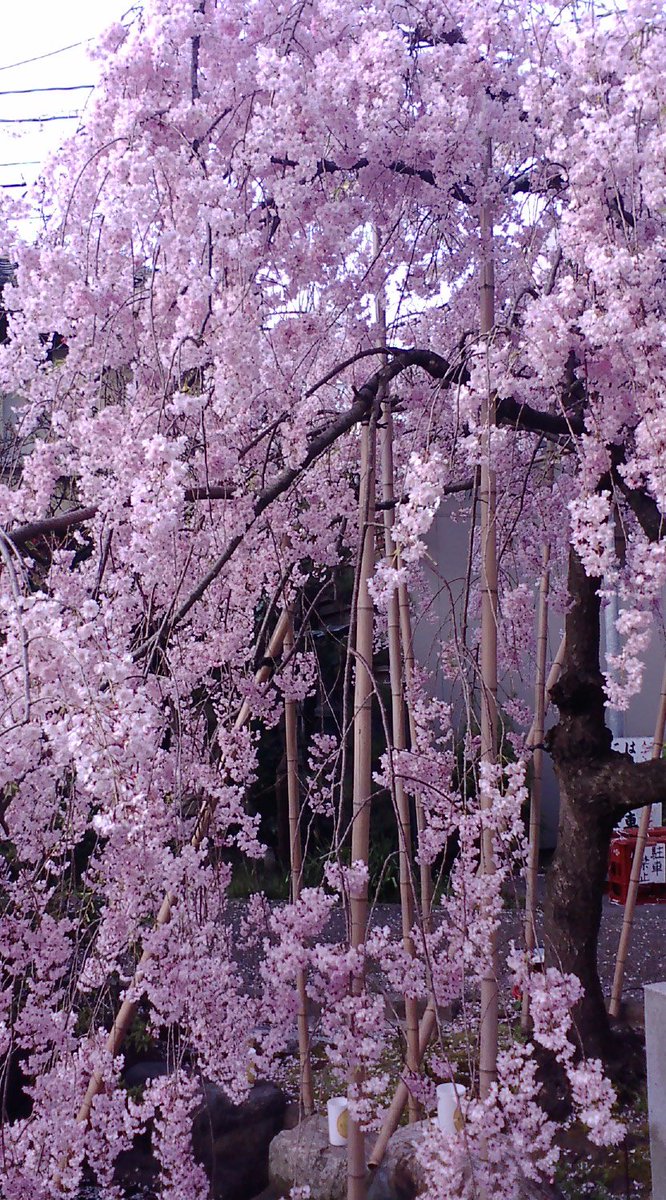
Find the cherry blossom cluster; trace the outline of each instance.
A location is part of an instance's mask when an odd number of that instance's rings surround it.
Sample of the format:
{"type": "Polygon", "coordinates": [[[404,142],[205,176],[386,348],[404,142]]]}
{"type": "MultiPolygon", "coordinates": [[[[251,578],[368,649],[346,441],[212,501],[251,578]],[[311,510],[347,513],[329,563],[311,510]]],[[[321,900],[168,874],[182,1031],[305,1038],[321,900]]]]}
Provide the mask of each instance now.
{"type": "MultiPolygon", "coordinates": [[[[296,1016],[298,973],[305,973],[335,1070],[356,1080],[351,1109],[366,1126],[378,1120],[386,1024],[367,972],[384,973],[386,987],[448,1002],[478,987],[501,912],[503,886],[523,865],[524,764],[479,765],[477,668],[480,592],[478,466],[487,461],[495,473],[501,694],[514,696],[534,664],[534,607],[548,542],[553,610],[568,610],[566,563],[572,546],[590,576],[620,590],[622,653],[609,666],[608,697],[621,706],[635,693],[665,575],[660,535],[666,500],[666,136],[664,132],[666,23],[659,0],[629,0],[600,19],[591,4],[553,12],[522,0],[434,4],[313,0],[310,4],[147,0],[141,12],[110,28],[97,49],[103,79],[77,134],[50,163],[31,198],[0,198],[0,253],[18,266],[2,294],[9,335],[0,347],[3,414],[0,491],[0,951],[0,1084],[20,1057],[31,1115],[7,1122],[0,1148],[6,1200],[76,1193],[86,1162],[112,1195],[111,1158],[149,1123],[159,1147],[164,1194],[199,1200],[206,1187],[186,1145],[198,1071],[240,1100],[248,1088],[248,1069],[271,1072],[296,1016]],[[322,681],[307,623],[358,557],[359,422],[381,423],[380,398],[394,410],[394,554],[379,562],[372,582],[377,648],[384,649],[384,613],[397,585],[409,582],[414,626],[437,625],[435,592],[447,598],[447,628],[434,631],[436,667],[452,686],[445,703],[415,674],[409,749],[386,748],[375,779],[391,793],[398,778],[421,812],[416,865],[438,866],[458,841],[440,924],[414,923],[415,954],[377,930],[353,944],[323,940],[333,906],[346,913],[367,887],[367,864],[349,864],[345,810],[349,704],[304,747],[303,829],[333,828],[325,883],[273,911],[254,897],[243,926],[262,958],[254,990],[241,980],[227,895],[234,861],[262,856],[264,831],[248,804],[265,731],[279,731],[286,699],[305,706],[322,681]],[[133,1102],[123,1084],[124,1059],[103,1049],[121,1000],[147,1005],[153,1033],[170,1045],[173,1074],[133,1102]],[[465,566],[431,563],[430,540],[454,486],[456,515],[470,528],[465,566]],[[489,250],[479,230],[481,206],[492,208],[496,318],[491,340],[479,336],[479,269],[489,250]],[[279,614],[293,602],[298,615],[294,654],[269,649],[279,614]],[[86,1124],[75,1119],[94,1070],[104,1082],[86,1124]],[[489,832],[497,870],[479,875],[479,842],[489,832]],[[626,532],[626,563],[615,558],[613,521],[626,532]],[[378,334],[374,297],[386,297],[386,340],[378,334]],[[67,356],[49,353],[55,332],[66,338],[67,356]],[[166,896],[170,921],[154,924],[166,896]],[[485,420],[492,399],[499,423],[485,420]]],[[[515,1196],[526,1145],[536,1146],[545,1173],[553,1167],[552,1131],[537,1107],[533,1054],[517,1047],[500,1059],[498,1083],[489,1101],[469,1103],[465,1136],[487,1193],[515,1196]]],[[[613,1140],[612,1096],[596,1064],[575,1064],[564,1047],[576,984],[551,977],[531,983],[536,1037],[562,1057],[577,1107],[598,1139],[613,1140]]],[[[433,1190],[442,1196],[477,1186],[459,1158],[432,1135],[433,1190]]]]}

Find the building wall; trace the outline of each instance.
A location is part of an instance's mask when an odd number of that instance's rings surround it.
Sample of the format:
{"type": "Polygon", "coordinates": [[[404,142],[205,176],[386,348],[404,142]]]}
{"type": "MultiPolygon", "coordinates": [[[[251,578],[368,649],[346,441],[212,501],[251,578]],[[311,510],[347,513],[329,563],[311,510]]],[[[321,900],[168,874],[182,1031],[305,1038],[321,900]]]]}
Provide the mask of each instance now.
{"type": "MultiPolygon", "coordinates": [[[[457,720],[462,721],[465,709],[464,697],[459,681],[441,668],[441,643],[449,641],[460,628],[469,545],[469,525],[464,513],[467,503],[453,497],[441,506],[428,537],[428,551],[432,562],[424,567],[428,585],[434,596],[415,625],[414,638],[415,652],[419,662],[433,672],[432,685],[435,694],[451,703],[457,720]]],[[[664,627],[655,619],[651,646],[647,656],[642,690],[619,721],[608,716],[609,728],[628,737],[652,737],[659,703],[665,657],[664,627]]],[[[550,758],[545,755],[544,767],[541,842],[544,849],[551,849],[556,843],[559,800],[557,784],[550,758]]],[[[514,677],[499,680],[500,701],[512,694],[533,708],[533,680],[514,677]]],[[[560,643],[564,628],[563,614],[550,612],[547,662],[552,662],[560,643]]],[[[605,651],[605,622],[602,617],[602,665],[605,651]]],[[[556,719],[556,710],[550,710],[549,724],[556,719]]]]}

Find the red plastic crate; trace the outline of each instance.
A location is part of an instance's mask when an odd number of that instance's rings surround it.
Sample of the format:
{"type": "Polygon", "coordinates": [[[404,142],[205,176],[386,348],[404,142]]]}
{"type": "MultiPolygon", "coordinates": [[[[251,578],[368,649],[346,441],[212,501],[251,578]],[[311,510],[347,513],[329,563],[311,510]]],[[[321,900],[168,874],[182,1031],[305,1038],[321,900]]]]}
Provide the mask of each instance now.
{"type": "MultiPolygon", "coordinates": [[[[656,827],[649,830],[645,851],[642,875],[642,880],[639,884],[636,904],[655,903],[666,903],[666,827],[656,827]]],[[[620,834],[614,836],[610,846],[607,891],[611,902],[624,905],[626,901],[636,843],[636,831],[624,831],[620,834]]]]}

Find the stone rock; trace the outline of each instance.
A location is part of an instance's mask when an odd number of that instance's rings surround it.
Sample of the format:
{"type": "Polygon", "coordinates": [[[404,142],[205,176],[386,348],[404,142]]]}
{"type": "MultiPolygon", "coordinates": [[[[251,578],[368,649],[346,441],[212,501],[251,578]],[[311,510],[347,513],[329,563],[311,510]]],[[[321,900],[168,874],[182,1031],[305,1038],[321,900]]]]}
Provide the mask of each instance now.
{"type": "MultiPolygon", "coordinates": [[[[426,1128],[431,1124],[429,1120],[414,1123],[397,1129],[390,1140],[382,1163],[370,1177],[368,1200],[413,1200],[426,1189],[428,1180],[418,1155],[418,1147],[426,1128]]],[[[562,1194],[548,1183],[535,1184],[525,1180],[515,1200],[562,1200],[562,1194]]]]}
{"type": "Polygon", "coordinates": [[[280,1200],[280,1199],[274,1189],[269,1184],[259,1195],[252,1198],[252,1200],[280,1200]]]}
{"type": "Polygon", "coordinates": [[[425,1189],[427,1181],[417,1153],[427,1122],[416,1122],[410,1125],[398,1128],[391,1137],[381,1164],[372,1172],[368,1194],[368,1200],[412,1200],[425,1189]]]}
{"type": "MultiPolygon", "coordinates": [[[[281,1196],[287,1196],[293,1186],[309,1186],[311,1200],[345,1200],[347,1192],[347,1152],[345,1147],[334,1147],[329,1144],[327,1117],[317,1114],[306,1119],[293,1129],[284,1129],[271,1142],[269,1160],[269,1176],[272,1187],[281,1196]]],[[[398,1129],[391,1139],[381,1166],[368,1175],[368,1200],[412,1200],[425,1186],[425,1177],[416,1155],[416,1146],[422,1135],[424,1123],[398,1129]]],[[[374,1141],[370,1136],[366,1141],[366,1151],[368,1158],[374,1141]]]]}
{"type": "MultiPolygon", "coordinates": [[[[271,1140],[282,1127],[287,1101],[280,1088],[270,1082],[258,1082],[251,1089],[245,1102],[236,1106],[220,1088],[211,1083],[203,1082],[204,1099],[193,1118],[192,1143],[194,1156],[204,1167],[211,1182],[210,1200],[247,1200],[262,1193],[268,1185],[268,1153],[271,1140]]],[[[118,1156],[115,1173],[116,1181],[128,1188],[149,1189],[157,1177],[157,1164],[152,1153],[149,1134],[136,1139],[132,1148],[118,1156]]],[[[163,1059],[133,1064],[125,1073],[125,1085],[130,1088],[144,1086],[152,1080],[170,1073],[169,1065],[163,1059]]]]}
{"type": "Polygon", "coordinates": [[[289,1130],[297,1127],[301,1120],[301,1106],[296,1101],[291,1101],[287,1103],[284,1113],[282,1123],[282,1128],[289,1130]]]}
{"type": "Polygon", "coordinates": [[[286,1105],[286,1097],[279,1087],[269,1082],[258,1082],[251,1089],[246,1102],[235,1106],[220,1088],[211,1084],[204,1084],[205,1101],[193,1119],[192,1141],[194,1156],[204,1167],[211,1180],[211,1200],[245,1200],[262,1192],[268,1184],[269,1145],[281,1127],[286,1105]]]}
{"type": "Polygon", "coordinates": [[[310,1190],[310,1200],[346,1200],[347,1186],[347,1153],[345,1147],[333,1147],[329,1145],[327,1116],[316,1114],[307,1118],[294,1128],[280,1132],[271,1142],[269,1154],[269,1176],[270,1184],[279,1196],[288,1196],[291,1188],[295,1186],[308,1186],[310,1190]]]}
{"type": "MultiPolygon", "coordinates": [[[[347,1153],[345,1147],[329,1146],[327,1118],[321,1114],[303,1120],[295,1129],[281,1131],[273,1140],[270,1147],[269,1166],[270,1184],[278,1197],[288,1197],[291,1187],[308,1185],[311,1200],[345,1200],[347,1188],[347,1153]]],[[[409,1126],[400,1127],[390,1139],[382,1165],[368,1174],[368,1200],[414,1200],[426,1187],[428,1180],[418,1157],[417,1150],[428,1122],[417,1122],[409,1126]]],[[[548,1184],[537,1185],[526,1184],[517,1200],[561,1200],[561,1194],[548,1184]]],[[[373,1139],[368,1137],[366,1148],[368,1157],[372,1149],[373,1139]]]]}
{"type": "MultiPolygon", "coordinates": [[[[158,1173],[158,1164],[151,1151],[149,1137],[140,1137],[135,1139],[133,1146],[129,1149],[121,1152],[117,1157],[114,1167],[114,1182],[122,1188],[124,1194],[128,1196],[139,1195],[152,1196],[157,1185],[158,1173]]],[[[96,1189],[91,1195],[98,1195],[96,1189]]]]}
{"type": "Polygon", "coordinates": [[[155,1078],[162,1077],[170,1073],[170,1068],[166,1060],[146,1060],[135,1063],[124,1072],[124,1081],[127,1088],[132,1088],[145,1085],[155,1078]]]}

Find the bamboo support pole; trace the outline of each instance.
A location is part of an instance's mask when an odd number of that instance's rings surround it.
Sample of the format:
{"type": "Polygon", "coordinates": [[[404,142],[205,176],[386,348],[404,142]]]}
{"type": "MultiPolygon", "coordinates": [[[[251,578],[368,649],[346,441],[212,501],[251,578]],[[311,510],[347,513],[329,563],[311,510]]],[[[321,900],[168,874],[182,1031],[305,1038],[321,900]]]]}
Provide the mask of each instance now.
{"type": "MultiPolygon", "coordinates": [[[[414,682],[414,659],[413,638],[408,591],[404,582],[399,585],[398,594],[400,625],[405,679],[408,694],[407,708],[411,747],[415,749],[417,742],[417,730],[412,706],[409,696],[414,682]]],[[[429,864],[421,860],[419,865],[421,910],[424,930],[427,932],[430,928],[431,913],[433,894],[432,873],[429,864]]],[[[425,816],[418,792],[415,799],[417,831],[420,839],[425,831],[425,816]]]]}
{"type": "MultiPolygon", "coordinates": [[[[527,954],[531,958],[536,942],[536,909],[540,832],[543,763],[543,748],[546,702],[546,663],[548,632],[548,600],[550,584],[550,545],[545,543],[542,553],[542,572],[538,597],[534,729],[535,746],[532,763],[532,782],[530,803],[528,861],[526,883],[525,942],[527,954]]],[[[530,1026],[529,993],[526,988],[523,993],[521,1021],[522,1028],[525,1032],[530,1026]]]]}
{"type": "MultiPolygon", "coordinates": [[[[398,1126],[409,1095],[409,1089],[407,1084],[404,1080],[400,1080],[386,1115],[380,1132],[375,1142],[368,1164],[369,1168],[376,1169],[381,1164],[390,1138],[398,1126]]],[[[420,1066],[435,1029],[437,1021],[437,1014],[435,1006],[429,1003],[420,1021],[419,1029],[418,1064],[420,1066]]]]}
{"type": "MultiPolygon", "coordinates": [[[[481,578],[482,600],[481,627],[481,762],[493,766],[497,760],[497,627],[498,613],[497,594],[496,481],[496,477],[491,465],[491,432],[495,424],[495,400],[490,378],[488,377],[482,412],[485,445],[481,467],[480,495],[481,535],[481,578]]],[[[497,940],[494,934],[489,949],[488,964],[481,982],[480,1046],[479,1077],[481,1099],[487,1096],[496,1077],[498,1022],[498,997],[497,940]]],[[[494,324],[494,272],[492,211],[488,202],[481,204],[480,226],[481,244],[480,334],[485,343],[489,371],[490,345],[494,324]]],[[[495,872],[494,850],[492,830],[483,824],[481,839],[481,871],[485,876],[495,872]]],[[[492,147],[489,139],[487,145],[486,176],[490,177],[492,166],[492,147]]],[[[482,814],[492,802],[482,794],[481,802],[482,814]]]]}
{"type": "MultiPolygon", "coordinates": [[[[650,804],[642,809],[640,819],[624,911],[623,921],[617,955],[609,1011],[611,1016],[617,1018],[620,1013],[624,974],[630,941],[641,871],[648,834],[651,809],[650,804]]],[[[664,742],[664,734],[666,722],[666,667],[665,665],[662,681],[660,701],[656,722],[654,739],[651,758],[657,759],[661,758],[664,742]]]]}
{"type": "MultiPolygon", "coordinates": [[[[392,778],[398,827],[399,878],[403,943],[407,954],[413,959],[415,950],[412,932],[414,921],[411,820],[409,802],[401,774],[392,770],[392,778]]],[[[392,751],[398,753],[406,748],[405,715],[401,651],[400,606],[397,591],[391,593],[388,609],[388,643],[391,692],[391,711],[392,751]]],[[[383,405],[382,434],[382,496],[384,504],[384,540],[387,559],[391,561],[395,547],[392,539],[394,486],[392,413],[389,402],[383,405]]],[[[416,997],[405,996],[406,1066],[411,1075],[416,1075],[419,1068],[419,1027],[416,997]]],[[[419,1105],[414,1095],[410,1092],[408,1101],[410,1122],[417,1121],[419,1114],[419,1105]]]]}
{"type": "MultiPolygon", "coordinates": [[[[353,784],[351,854],[352,862],[368,863],[372,780],[371,718],[372,714],[373,607],[367,583],[374,570],[375,462],[376,420],[374,416],[362,427],[359,499],[359,518],[361,542],[356,607],[354,665],[355,669],[353,721],[353,784]]],[[[365,1136],[358,1123],[350,1118],[348,1122],[348,1200],[364,1200],[366,1192],[365,1136]]],[[[365,942],[368,911],[368,883],[361,889],[355,889],[350,899],[351,947],[358,948],[365,942]]],[[[361,993],[365,981],[357,977],[353,983],[357,994],[361,993]]],[[[357,1085],[362,1082],[362,1077],[357,1075],[349,1082],[357,1085]]]]}
{"type": "MultiPolygon", "coordinates": [[[[565,638],[562,637],[557,653],[551,667],[545,686],[545,710],[548,707],[552,690],[557,682],[561,673],[565,653],[566,645],[565,638]]],[[[536,717],[534,718],[526,739],[526,746],[531,749],[538,744],[536,724],[536,717]]]]}
{"type": "MultiPolygon", "coordinates": [[[[298,773],[297,706],[293,700],[285,699],[285,738],[290,846],[291,896],[292,903],[296,903],[300,895],[302,883],[302,847],[300,827],[300,791],[298,773]]],[[[303,968],[298,968],[296,982],[298,1003],[297,1018],[300,1076],[300,1100],[304,1115],[309,1116],[314,1112],[313,1084],[305,972],[303,968]]],[[[293,611],[289,605],[287,609],[289,621],[284,640],[284,652],[286,657],[293,649],[294,644],[293,611]]]]}
{"type": "MultiPolygon", "coordinates": [[[[414,902],[412,860],[412,837],[410,807],[402,776],[393,769],[392,779],[398,831],[399,880],[403,945],[410,958],[414,958],[415,950],[412,932],[414,921],[414,902]]],[[[400,601],[397,592],[393,590],[390,597],[388,611],[388,644],[391,693],[391,753],[400,752],[406,749],[405,704],[401,642],[401,622],[400,601]]],[[[394,520],[394,502],[393,421],[390,399],[385,397],[382,406],[381,444],[382,494],[384,505],[384,547],[387,560],[391,562],[396,551],[392,535],[394,520]]],[[[406,1066],[411,1075],[417,1075],[419,1063],[419,1035],[418,1008],[416,998],[405,996],[406,1066]]],[[[382,345],[387,343],[385,301],[381,291],[376,298],[376,318],[382,345]]],[[[411,1091],[409,1097],[409,1120],[414,1123],[419,1117],[419,1105],[411,1091]]],[[[379,255],[379,235],[376,227],[373,233],[373,252],[379,255]]]]}
{"type": "MultiPolygon", "coordinates": [[[[390,1138],[397,1128],[410,1095],[407,1082],[400,1080],[368,1162],[369,1168],[378,1168],[383,1158],[390,1138]]],[[[412,684],[414,669],[413,644],[408,594],[405,584],[401,584],[399,589],[400,621],[405,678],[409,690],[412,684]]],[[[419,1047],[417,1065],[419,1069],[437,1024],[437,1009],[435,999],[431,996],[419,1026],[419,1047]]],[[[429,929],[432,900],[432,876],[427,864],[421,863],[421,904],[424,929],[429,929]]],[[[417,734],[412,707],[407,705],[411,744],[416,746],[417,734]]],[[[424,818],[422,806],[417,795],[416,802],[417,827],[420,834],[424,818]]]]}
{"type": "MultiPolygon", "coordinates": [[[[146,965],[152,956],[150,950],[144,950],[141,956],[128,989],[128,995],[122,1003],[114,1020],[106,1045],[111,1057],[116,1057],[137,1012],[141,993],[141,985],[146,965]]],[[[208,798],[202,803],[191,841],[192,846],[197,850],[206,836],[216,805],[216,798],[208,798]]],[[[94,1098],[103,1089],[103,1077],[96,1070],[92,1075],[85,1095],[77,1114],[77,1121],[86,1123],[89,1119],[94,1098]]],[[[289,625],[289,616],[285,609],[280,615],[266,651],[266,659],[273,660],[280,654],[289,625]]],[[[176,899],[173,893],[166,892],[153,926],[159,928],[169,922],[176,899]]],[[[246,700],[240,709],[233,726],[235,730],[242,728],[249,718],[251,710],[246,700]]],[[[272,662],[265,662],[255,674],[255,683],[260,684],[270,678],[273,668],[272,662]]]]}

